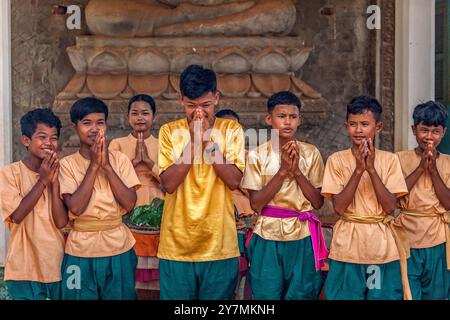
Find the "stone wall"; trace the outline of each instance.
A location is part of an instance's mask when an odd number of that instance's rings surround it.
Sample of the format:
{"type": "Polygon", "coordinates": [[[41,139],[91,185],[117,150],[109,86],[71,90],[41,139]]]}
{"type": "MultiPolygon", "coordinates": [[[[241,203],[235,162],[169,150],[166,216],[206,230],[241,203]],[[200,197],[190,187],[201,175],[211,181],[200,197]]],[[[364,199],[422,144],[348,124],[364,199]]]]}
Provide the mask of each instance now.
{"type": "MultiPolygon", "coordinates": [[[[349,143],[343,125],[345,118],[345,106],[352,96],[365,93],[374,94],[373,73],[373,36],[365,26],[366,16],[365,12],[370,0],[297,0],[298,18],[294,33],[305,37],[307,47],[312,47],[313,51],[299,76],[321,93],[330,104],[326,119],[319,126],[302,128],[300,138],[318,145],[325,158],[331,153],[348,146],[349,143]],[[326,5],[329,10],[322,10],[326,5]]],[[[52,106],[55,97],[64,87],[74,73],[64,48],[75,44],[75,35],[86,34],[85,24],[83,20],[83,31],[68,31],[65,26],[65,17],[52,15],[52,5],[57,4],[73,4],[86,5],[87,0],[60,1],[44,0],[12,0],[12,45],[14,124],[14,160],[20,159],[25,154],[19,139],[20,133],[18,122],[23,113],[37,106],[52,106]]],[[[237,107],[236,111],[246,114],[244,118],[252,121],[256,115],[246,113],[243,107],[237,107]]]]}
{"type": "Polygon", "coordinates": [[[11,0],[12,58],[13,119],[13,135],[14,139],[13,154],[13,159],[17,160],[23,157],[25,151],[20,141],[20,117],[26,112],[36,107],[51,107],[55,97],[64,87],[74,72],[66,52],[66,47],[74,44],[76,35],[86,34],[86,27],[83,23],[83,30],[75,31],[66,30],[65,16],[56,16],[52,14],[52,7],[56,4],[74,4],[83,5],[87,4],[88,0],[64,0],[60,1],[50,0],[11,0]]]}
{"type": "Polygon", "coordinates": [[[346,105],[353,96],[363,94],[369,94],[374,95],[373,83],[373,67],[371,63],[371,57],[372,45],[369,31],[366,27],[366,10],[370,1],[339,0],[333,1],[319,0],[321,1],[297,1],[299,9],[296,29],[298,33],[306,35],[306,46],[314,48],[303,70],[303,77],[305,81],[322,93],[331,105],[328,115],[322,126],[314,128],[304,134],[306,140],[312,141],[318,145],[325,157],[336,151],[349,146],[349,141],[344,125],[346,109],[346,105]]]}

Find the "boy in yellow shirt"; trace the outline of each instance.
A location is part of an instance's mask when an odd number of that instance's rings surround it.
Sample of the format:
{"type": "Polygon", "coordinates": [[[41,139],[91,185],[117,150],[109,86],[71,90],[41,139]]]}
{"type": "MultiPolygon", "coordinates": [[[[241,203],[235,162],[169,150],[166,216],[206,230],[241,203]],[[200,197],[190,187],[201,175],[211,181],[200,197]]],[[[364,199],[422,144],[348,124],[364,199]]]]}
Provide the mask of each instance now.
{"type": "Polygon", "coordinates": [[[329,257],[330,261],[329,270],[325,284],[325,297],[330,300],[368,300],[375,299],[390,300],[411,299],[406,270],[406,260],[409,256],[409,248],[404,230],[397,225],[391,215],[396,208],[396,199],[408,193],[399,162],[395,154],[374,148],[375,135],[381,131],[383,127],[381,120],[382,107],[376,99],[368,96],[354,97],[347,107],[347,120],[345,125],[352,142],[352,148],[337,152],[330,156],[327,162],[322,187],[322,194],[332,200],[335,212],[341,217],[334,228],[329,257]]]}
{"type": "Polygon", "coordinates": [[[405,228],[411,247],[411,257],[408,261],[408,278],[414,300],[450,300],[450,234],[449,230],[450,216],[450,156],[436,151],[447,129],[447,111],[439,102],[429,101],[416,106],[413,115],[414,123],[412,129],[417,141],[418,146],[412,150],[397,153],[409,191],[408,195],[400,199],[401,214],[398,218],[399,223],[405,228]]]}
{"type": "Polygon", "coordinates": [[[62,270],[63,283],[62,288],[62,298],[73,300],[128,300],[135,299],[135,271],[137,260],[133,247],[136,242],[130,231],[122,222],[122,216],[133,209],[136,202],[136,189],[141,185],[130,161],[123,153],[116,151],[109,152],[106,143],[106,135],[108,112],[107,106],[100,100],[93,98],[83,98],[74,103],[70,111],[72,127],[80,138],[80,148],[76,153],[61,159],[60,184],[60,193],[69,211],[69,217],[74,226],[68,236],[62,270]]]}
{"type": "Polygon", "coordinates": [[[5,166],[0,172],[0,207],[2,212],[3,220],[10,230],[10,235],[5,266],[5,278],[8,290],[13,299],[22,300],[33,300],[60,299],[61,275],[61,267],[64,251],[64,241],[63,234],[59,229],[65,227],[68,221],[67,212],[59,196],[59,161],[56,153],[61,126],[60,120],[48,109],[36,109],[25,114],[21,119],[22,142],[29,151],[23,160],[5,166]]]}
{"type": "Polygon", "coordinates": [[[323,198],[320,194],[324,165],[319,150],[313,145],[295,140],[295,135],[301,123],[300,112],[301,100],[291,92],[278,92],[270,97],[267,104],[266,123],[277,133],[271,140],[250,151],[247,161],[242,186],[249,191],[251,206],[259,215],[247,248],[250,262],[249,278],[254,298],[258,300],[262,299],[281,300],[318,299],[323,282],[320,270],[327,256],[327,253],[319,221],[312,212],[312,208],[319,209],[323,204],[323,198]]]}
{"type": "MultiPolygon", "coordinates": [[[[112,140],[109,146],[109,151],[119,151],[125,154],[131,161],[138,177],[141,183],[141,187],[137,190],[137,198],[135,209],[150,205],[155,198],[164,199],[164,193],[162,192],[159,180],[158,157],[158,139],[151,135],[152,126],[156,113],[156,104],[151,96],[143,94],[139,94],[131,98],[128,104],[128,121],[133,130],[128,136],[112,140]]],[[[138,269],[136,275],[136,288],[151,290],[145,294],[155,298],[159,298],[159,288],[158,273],[159,259],[156,257],[159,243],[159,232],[154,234],[140,233],[136,231],[131,231],[136,241],[134,248],[138,258],[138,269]]]]}
{"type": "Polygon", "coordinates": [[[232,191],[239,187],[245,165],[243,132],[241,126],[233,120],[215,118],[214,109],[219,101],[216,76],[213,71],[196,65],[186,67],[180,78],[180,102],[186,113],[186,117],[166,124],[161,127],[159,137],[159,164],[161,183],[166,193],[161,229],[159,250],[161,299],[218,299],[225,300],[231,297],[236,286],[238,271],[238,259],[239,255],[232,191]]]}

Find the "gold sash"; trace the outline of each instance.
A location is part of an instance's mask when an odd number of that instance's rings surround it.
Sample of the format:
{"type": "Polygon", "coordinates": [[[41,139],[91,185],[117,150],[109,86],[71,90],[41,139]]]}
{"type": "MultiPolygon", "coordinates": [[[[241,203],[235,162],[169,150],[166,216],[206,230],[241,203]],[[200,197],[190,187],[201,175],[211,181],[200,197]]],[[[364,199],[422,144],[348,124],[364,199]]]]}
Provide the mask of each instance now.
{"type": "Polygon", "coordinates": [[[440,217],[444,224],[446,240],[446,251],[447,269],[450,270],[450,216],[450,212],[433,213],[419,212],[421,211],[411,210],[402,210],[401,213],[409,216],[418,217],[429,217],[431,218],[440,217]]]}
{"type": "Polygon", "coordinates": [[[386,225],[391,232],[396,243],[400,258],[401,273],[402,279],[402,284],[404,296],[404,300],[412,300],[412,297],[408,279],[407,268],[407,259],[410,254],[409,240],[408,239],[405,231],[401,225],[395,221],[394,217],[390,216],[366,216],[346,215],[341,216],[342,221],[357,223],[369,224],[382,223],[386,225]]]}
{"type": "Polygon", "coordinates": [[[78,220],[80,219],[75,220],[73,226],[73,230],[81,232],[91,232],[106,231],[114,229],[122,225],[122,217],[119,217],[115,219],[97,220],[78,220]]]}

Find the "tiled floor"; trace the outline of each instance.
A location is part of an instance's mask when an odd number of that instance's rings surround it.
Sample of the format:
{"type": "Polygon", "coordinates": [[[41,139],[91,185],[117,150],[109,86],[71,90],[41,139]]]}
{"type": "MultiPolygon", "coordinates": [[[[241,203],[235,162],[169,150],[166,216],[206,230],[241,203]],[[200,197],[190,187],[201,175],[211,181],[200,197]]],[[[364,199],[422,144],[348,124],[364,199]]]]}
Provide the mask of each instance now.
{"type": "Polygon", "coordinates": [[[0,300],[11,300],[11,298],[8,293],[6,287],[4,280],[3,282],[4,268],[0,268],[0,300]]]}

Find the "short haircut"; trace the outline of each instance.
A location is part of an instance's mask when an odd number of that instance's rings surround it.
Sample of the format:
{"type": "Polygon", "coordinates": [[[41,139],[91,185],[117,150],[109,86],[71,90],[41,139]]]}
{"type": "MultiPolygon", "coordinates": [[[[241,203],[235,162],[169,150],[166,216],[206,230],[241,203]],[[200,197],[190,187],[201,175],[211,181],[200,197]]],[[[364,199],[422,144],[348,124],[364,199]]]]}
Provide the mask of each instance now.
{"type": "Polygon", "coordinates": [[[149,105],[152,112],[154,115],[156,112],[156,105],[154,99],[149,95],[143,94],[139,94],[134,96],[129,100],[128,107],[128,112],[129,114],[133,103],[139,101],[145,102],[149,105]]]}
{"type": "Polygon", "coordinates": [[[211,92],[215,94],[217,90],[217,83],[216,74],[211,70],[203,67],[199,65],[189,65],[183,72],[180,77],[180,91],[182,96],[186,96],[190,99],[196,99],[202,96],[211,92]]]}
{"type": "Polygon", "coordinates": [[[358,96],[353,98],[347,106],[347,113],[346,118],[347,120],[350,114],[357,115],[364,114],[370,111],[373,113],[376,122],[380,121],[383,110],[381,105],[377,99],[373,97],[369,96],[358,96]]]}
{"type": "Polygon", "coordinates": [[[59,138],[62,125],[60,120],[51,110],[46,108],[47,109],[37,109],[30,111],[23,115],[20,121],[21,129],[21,133],[31,139],[33,134],[36,132],[37,126],[40,123],[45,125],[51,128],[57,128],[57,134],[58,138],[59,138]]]}
{"type": "Polygon", "coordinates": [[[237,119],[238,122],[240,122],[240,118],[236,112],[230,109],[223,109],[219,111],[215,114],[216,117],[221,118],[225,117],[226,116],[231,116],[237,119]]]}
{"type": "Polygon", "coordinates": [[[87,98],[80,99],[74,103],[70,110],[70,117],[72,123],[76,124],[85,117],[90,114],[95,113],[104,113],[106,121],[108,117],[108,108],[105,103],[101,100],[96,98],[89,97],[87,98]]]}
{"type": "Polygon", "coordinates": [[[428,126],[441,126],[446,129],[447,125],[448,114],[446,109],[441,103],[434,101],[427,101],[429,102],[422,103],[416,106],[414,110],[413,116],[414,126],[421,124],[428,126]]]}
{"type": "Polygon", "coordinates": [[[274,94],[268,99],[267,105],[267,109],[268,113],[272,113],[276,106],[279,105],[292,105],[297,106],[297,107],[300,113],[301,107],[301,99],[291,92],[287,91],[282,91],[274,94]]]}

